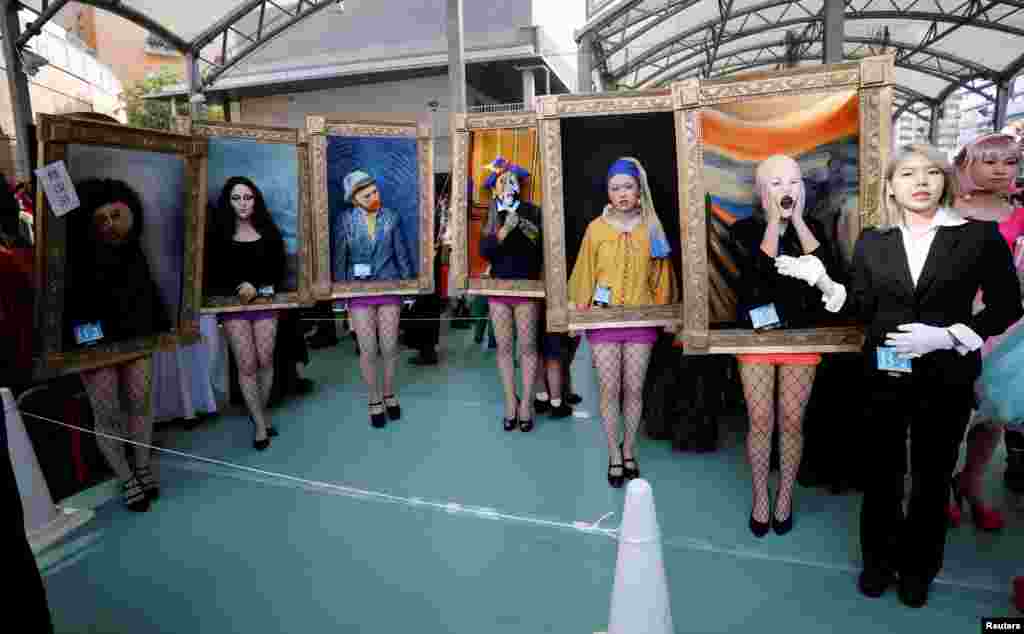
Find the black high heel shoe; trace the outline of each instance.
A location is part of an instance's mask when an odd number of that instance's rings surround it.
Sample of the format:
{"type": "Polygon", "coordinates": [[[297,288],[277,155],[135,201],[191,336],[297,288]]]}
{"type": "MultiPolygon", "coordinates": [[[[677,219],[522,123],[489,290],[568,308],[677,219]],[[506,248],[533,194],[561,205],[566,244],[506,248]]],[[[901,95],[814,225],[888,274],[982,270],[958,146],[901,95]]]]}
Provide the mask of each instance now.
{"type": "Polygon", "coordinates": [[[368,404],[371,425],[375,428],[384,428],[387,422],[384,405],[382,401],[377,401],[368,404]]]}
{"type": "Polygon", "coordinates": [[[753,515],[753,511],[752,509],[749,521],[749,529],[754,536],[758,538],[762,538],[769,532],[770,522],[761,522],[755,519],[753,515]]]}
{"type": "Polygon", "coordinates": [[[635,479],[640,477],[640,473],[637,461],[633,457],[629,458],[625,458],[624,453],[624,442],[620,444],[620,452],[623,456],[623,474],[625,479],[630,480],[635,479]],[[627,463],[632,463],[634,467],[629,467],[627,463]]]}
{"type": "MultiPolygon", "coordinates": [[[[514,431],[517,427],[518,423],[518,414],[516,413],[511,419],[507,418],[503,418],[503,427],[506,432],[514,431]]],[[[519,404],[519,400],[516,396],[516,412],[518,412],[519,404]]]]}
{"type": "Polygon", "coordinates": [[[614,488],[621,488],[625,482],[624,468],[622,463],[616,463],[614,464],[609,462],[607,474],[607,478],[610,485],[614,488]],[[620,473],[616,475],[612,473],[612,469],[619,469],[620,473]]]}
{"type": "MultiPolygon", "coordinates": [[[[771,508],[769,506],[769,521],[762,522],[755,519],[754,516],[754,510],[752,508],[749,520],[749,529],[754,536],[758,538],[763,538],[769,531],[773,517],[771,508]]],[[[769,499],[771,499],[769,490],[768,495],[769,499]]]]}
{"type": "Polygon", "coordinates": [[[272,425],[266,424],[267,437],[275,437],[279,436],[278,430],[272,425]]]}
{"type": "MultiPolygon", "coordinates": [[[[261,451],[265,450],[269,447],[270,443],[269,432],[268,436],[262,440],[254,439],[253,446],[256,450],[261,451]]],[[[249,419],[253,426],[254,430],[258,428],[255,421],[250,413],[249,419]]]]}
{"type": "MultiPolygon", "coordinates": [[[[524,433],[529,432],[534,428],[534,424],[533,419],[529,419],[523,420],[519,419],[518,422],[519,430],[524,433]]],[[[518,418],[518,407],[517,409],[517,420],[518,418]]]]}
{"type": "Polygon", "coordinates": [[[790,510],[786,519],[781,521],[777,519],[773,509],[770,519],[772,528],[775,533],[780,536],[784,535],[791,531],[793,527],[793,519],[792,498],[790,501],[790,510]]]}
{"type": "Polygon", "coordinates": [[[395,395],[386,395],[384,398],[384,403],[388,417],[393,421],[400,420],[402,411],[398,400],[395,395]]]}
{"type": "Polygon", "coordinates": [[[785,520],[779,521],[773,514],[771,517],[771,526],[775,533],[780,536],[784,535],[791,531],[793,527],[793,513],[791,508],[789,515],[785,520]]]}

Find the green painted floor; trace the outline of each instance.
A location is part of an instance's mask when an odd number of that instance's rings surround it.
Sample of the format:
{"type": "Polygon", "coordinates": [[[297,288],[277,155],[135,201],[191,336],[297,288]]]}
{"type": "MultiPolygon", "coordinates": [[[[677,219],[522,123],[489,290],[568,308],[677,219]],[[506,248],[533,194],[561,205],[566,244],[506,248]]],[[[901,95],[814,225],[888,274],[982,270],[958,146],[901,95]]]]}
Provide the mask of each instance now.
{"type": "MultiPolygon", "coordinates": [[[[238,413],[225,414],[192,431],[167,429],[157,441],[168,448],[217,462],[164,454],[158,464],[164,494],[148,514],[131,514],[113,500],[99,505],[96,519],[40,559],[58,633],[466,632],[529,632],[592,633],[606,628],[617,546],[609,536],[573,529],[573,522],[592,523],[613,512],[600,526],[617,528],[624,494],[608,487],[605,476],[607,457],[596,411],[596,389],[587,349],[582,348],[573,372],[591,419],[540,420],[532,434],[502,432],[500,391],[492,353],[473,343],[470,331],[450,331],[442,340],[442,365],[432,368],[399,367],[404,420],[377,431],[369,426],[351,341],[315,354],[306,374],[318,382],[317,392],[278,407],[275,420],[282,434],[265,453],[254,452],[247,420],[238,413]],[[502,518],[442,508],[450,503],[493,510],[502,518]]],[[[717,453],[696,455],[673,452],[668,443],[644,441],[638,457],[655,495],[677,632],[724,632],[752,628],[806,632],[911,631],[943,632],[977,632],[981,616],[1010,615],[1009,578],[1024,571],[1024,504],[1004,497],[1009,526],[1000,535],[981,535],[965,525],[951,534],[946,567],[924,610],[904,608],[892,592],[878,600],[863,599],[856,591],[858,497],[799,488],[795,497],[796,527],[790,535],[757,540],[748,533],[749,473],[741,446],[743,420],[736,419],[717,453]]],[[[74,504],[102,503],[108,486],[75,499],[74,504]]],[[[989,482],[992,495],[1005,496],[994,471],[989,482]]]]}

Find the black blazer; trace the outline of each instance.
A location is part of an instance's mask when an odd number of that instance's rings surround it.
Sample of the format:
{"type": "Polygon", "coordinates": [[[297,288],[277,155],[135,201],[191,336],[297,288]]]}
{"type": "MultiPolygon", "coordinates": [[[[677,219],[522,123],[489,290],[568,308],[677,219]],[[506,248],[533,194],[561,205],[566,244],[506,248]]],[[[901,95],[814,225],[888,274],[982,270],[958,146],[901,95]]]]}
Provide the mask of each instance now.
{"type": "MultiPolygon", "coordinates": [[[[901,231],[895,228],[883,230],[869,229],[863,232],[856,245],[848,297],[841,311],[866,325],[865,362],[872,369],[876,368],[875,348],[884,345],[887,333],[896,331],[899,325],[914,322],[941,327],[962,323],[985,339],[1002,333],[1024,314],[1021,304],[1021,292],[1010,252],[995,223],[969,221],[961,226],[939,226],[916,287],[912,281],[901,231]],[[983,291],[986,306],[980,313],[972,315],[973,301],[979,288],[983,291]]],[[[935,377],[940,384],[972,384],[981,372],[980,350],[964,355],[952,350],[934,352],[914,360],[914,373],[935,377]]]]}

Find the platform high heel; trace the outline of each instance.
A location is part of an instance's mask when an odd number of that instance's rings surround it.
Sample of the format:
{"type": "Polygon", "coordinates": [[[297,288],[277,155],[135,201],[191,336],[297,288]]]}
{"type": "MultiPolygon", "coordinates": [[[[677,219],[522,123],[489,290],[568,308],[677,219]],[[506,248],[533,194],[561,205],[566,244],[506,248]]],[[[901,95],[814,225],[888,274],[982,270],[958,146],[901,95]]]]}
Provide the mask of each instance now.
{"type": "Polygon", "coordinates": [[[1005,524],[1003,516],[1000,512],[986,506],[978,500],[973,500],[966,496],[960,484],[961,472],[953,476],[951,486],[954,502],[949,508],[949,520],[954,527],[959,526],[961,520],[963,504],[966,498],[971,510],[971,518],[977,528],[986,531],[997,531],[1002,529],[1005,524]]]}

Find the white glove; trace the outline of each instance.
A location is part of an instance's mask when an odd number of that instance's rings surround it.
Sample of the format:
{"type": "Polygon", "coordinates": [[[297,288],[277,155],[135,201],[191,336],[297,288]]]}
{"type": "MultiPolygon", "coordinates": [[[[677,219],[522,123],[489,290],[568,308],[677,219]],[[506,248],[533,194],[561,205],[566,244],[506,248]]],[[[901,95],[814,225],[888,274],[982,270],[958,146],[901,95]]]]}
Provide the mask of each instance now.
{"type": "Polygon", "coordinates": [[[952,336],[947,329],[918,323],[898,325],[899,332],[889,332],[884,345],[892,347],[900,356],[911,358],[921,356],[937,350],[944,350],[953,349],[955,344],[952,336]]]}
{"type": "Polygon", "coordinates": [[[810,255],[806,255],[798,257],[784,256],[778,256],[775,260],[777,272],[782,275],[792,277],[803,280],[811,286],[815,286],[818,282],[826,273],[824,265],[817,257],[810,255]]]}

